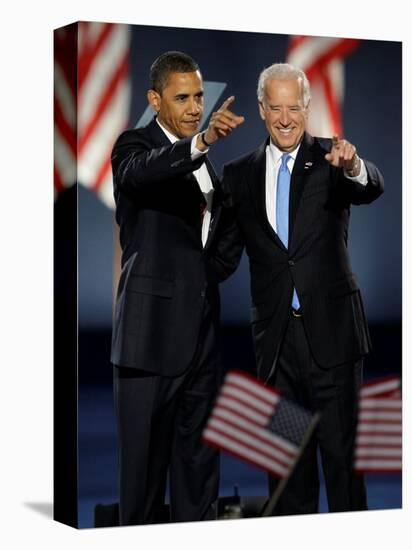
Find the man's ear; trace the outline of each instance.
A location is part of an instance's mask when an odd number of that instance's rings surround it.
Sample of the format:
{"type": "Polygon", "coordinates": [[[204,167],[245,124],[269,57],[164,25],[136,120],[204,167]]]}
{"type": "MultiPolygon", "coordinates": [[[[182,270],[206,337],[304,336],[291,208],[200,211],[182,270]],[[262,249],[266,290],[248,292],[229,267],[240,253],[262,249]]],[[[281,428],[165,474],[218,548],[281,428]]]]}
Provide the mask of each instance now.
{"type": "Polygon", "coordinates": [[[159,93],[154,90],[150,89],[147,93],[147,98],[149,103],[157,113],[160,111],[161,99],[161,97],[159,93]]]}
{"type": "Polygon", "coordinates": [[[305,109],[305,115],[306,119],[308,119],[310,112],[310,106],[311,108],[310,100],[309,100],[305,109]]]}
{"type": "Polygon", "coordinates": [[[265,120],[265,113],[263,104],[260,100],[258,103],[260,116],[261,116],[262,120],[265,120]]]}

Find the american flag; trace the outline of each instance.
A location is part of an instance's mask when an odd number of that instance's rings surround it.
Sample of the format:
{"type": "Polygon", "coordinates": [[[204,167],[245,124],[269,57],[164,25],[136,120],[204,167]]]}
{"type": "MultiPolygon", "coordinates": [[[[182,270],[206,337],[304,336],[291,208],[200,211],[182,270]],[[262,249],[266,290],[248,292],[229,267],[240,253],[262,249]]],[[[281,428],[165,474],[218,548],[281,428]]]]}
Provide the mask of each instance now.
{"type": "Polygon", "coordinates": [[[315,424],[313,415],[300,406],[282,397],[275,388],[266,386],[251,375],[237,370],[232,370],[226,376],[214,408],[203,433],[203,441],[265,470],[275,477],[286,478],[298,459],[306,437],[310,434],[315,424]]]}
{"type": "Polygon", "coordinates": [[[129,73],[129,60],[130,30],[128,25],[92,22],[80,22],[56,30],[54,34],[54,133],[55,154],[54,171],[55,191],[58,192],[78,182],[95,192],[109,207],[113,207],[111,166],[110,157],[113,145],[119,134],[128,125],[131,92],[129,73]]]}
{"type": "Polygon", "coordinates": [[[402,417],[401,384],[399,377],[390,376],[366,384],[362,387],[360,399],[359,415],[356,442],[354,467],[357,472],[400,472],[402,468],[402,417]]]}
{"type": "Polygon", "coordinates": [[[321,137],[331,137],[335,135],[342,136],[343,130],[341,109],[344,93],[344,64],[343,59],[351,53],[359,44],[360,40],[341,38],[299,36],[290,36],[287,57],[287,62],[304,70],[311,84],[311,108],[308,123],[308,130],[313,135],[321,137]]]}

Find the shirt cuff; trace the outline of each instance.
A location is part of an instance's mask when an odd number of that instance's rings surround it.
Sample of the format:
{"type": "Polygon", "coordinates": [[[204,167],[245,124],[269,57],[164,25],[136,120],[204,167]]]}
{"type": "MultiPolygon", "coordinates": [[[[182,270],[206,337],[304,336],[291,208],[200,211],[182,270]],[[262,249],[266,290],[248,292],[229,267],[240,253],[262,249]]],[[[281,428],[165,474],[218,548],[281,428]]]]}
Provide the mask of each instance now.
{"type": "Polygon", "coordinates": [[[358,159],[360,160],[360,164],[361,166],[359,175],[355,177],[350,177],[344,169],[344,174],[345,178],[360,184],[366,186],[368,181],[367,172],[364,162],[362,159],[358,159]]]}
{"type": "Polygon", "coordinates": [[[200,151],[200,150],[196,148],[196,143],[197,139],[200,134],[196,134],[193,138],[191,144],[191,160],[193,161],[205,154],[209,151],[209,148],[203,151],[200,151]]]}

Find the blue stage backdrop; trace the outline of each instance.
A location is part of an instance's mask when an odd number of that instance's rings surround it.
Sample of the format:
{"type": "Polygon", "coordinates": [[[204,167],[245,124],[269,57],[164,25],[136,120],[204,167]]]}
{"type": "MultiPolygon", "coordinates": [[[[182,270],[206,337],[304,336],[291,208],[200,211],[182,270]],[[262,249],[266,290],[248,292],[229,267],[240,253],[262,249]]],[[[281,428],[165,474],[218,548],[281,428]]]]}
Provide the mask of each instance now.
{"type": "MultiPolygon", "coordinates": [[[[344,136],[357,146],[359,154],[375,162],[384,174],[386,187],[384,196],[370,207],[353,207],[349,245],[354,270],[359,278],[370,323],[388,323],[399,322],[401,318],[401,264],[402,98],[402,44],[397,42],[363,40],[345,60],[345,85],[343,107],[344,136]]],[[[265,127],[258,114],[256,95],[257,78],[261,70],[274,62],[285,61],[289,36],[278,34],[133,26],[131,47],[132,97],[130,127],[148,120],[146,92],[149,87],[148,76],[151,62],[165,50],[182,50],[193,56],[200,65],[206,86],[206,110],[218,108],[223,100],[233,94],[237,97],[232,110],[245,116],[246,121],[234,134],[211,149],[210,156],[217,171],[221,173],[224,163],[258,146],[266,137],[265,127]]],[[[112,310],[113,212],[100,202],[95,195],[81,188],[79,202],[80,216],[79,265],[79,317],[81,328],[110,328],[112,310]]],[[[240,268],[222,287],[222,319],[225,324],[243,324],[249,322],[249,278],[247,260],[243,258],[240,268]]]]}

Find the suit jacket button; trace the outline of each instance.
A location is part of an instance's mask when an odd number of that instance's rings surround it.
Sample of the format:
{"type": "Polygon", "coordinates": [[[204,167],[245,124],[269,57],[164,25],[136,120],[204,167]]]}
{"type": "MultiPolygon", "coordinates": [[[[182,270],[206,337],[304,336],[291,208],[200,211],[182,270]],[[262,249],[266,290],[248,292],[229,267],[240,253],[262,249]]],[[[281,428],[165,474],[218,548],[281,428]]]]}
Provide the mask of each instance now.
{"type": "Polygon", "coordinates": [[[294,266],[295,264],[296,263],[292,260],[289,260],[288,263],[290,266],[294,266]]]}

